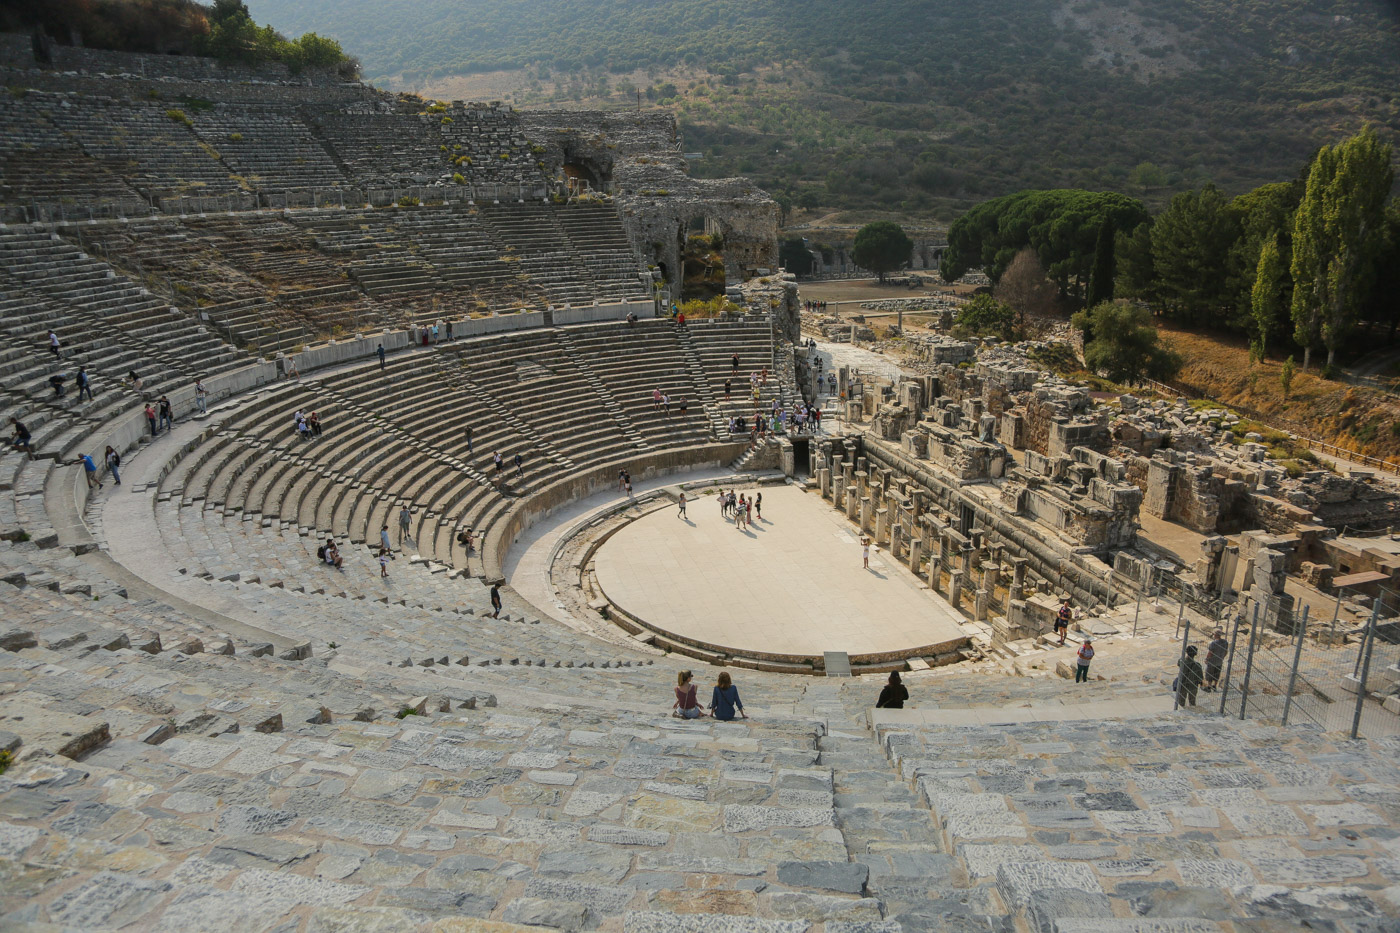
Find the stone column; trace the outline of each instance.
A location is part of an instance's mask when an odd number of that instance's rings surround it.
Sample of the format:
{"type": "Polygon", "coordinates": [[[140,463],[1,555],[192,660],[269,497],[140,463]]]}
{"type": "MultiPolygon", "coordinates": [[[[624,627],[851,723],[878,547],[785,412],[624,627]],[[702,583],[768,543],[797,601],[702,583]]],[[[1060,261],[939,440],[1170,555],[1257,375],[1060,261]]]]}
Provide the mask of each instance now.
{"type": "Polygon", "coordinates": [[[859,511],[860,501],[854,488],[848,485],[845,500],[845,512],[848,519],[852,521],[856,521],[859,511]]]}
{"type": "Polygon", "coordinates": [[[928,582],[931,590],[935,593],[940,593],[942,566],[939,552],[936,549],[931,552],[928,567],[928,582]]]}
{"type": "Polygon", "coordinates": [[[960,570],[953,570],[950,575],[949,596],[949,601],[955,609],[959,608],[959,604],[964,576],[964,572],[960,570]]]}
{"type": "Polygon", "coordinates": [[[980,588],[975,591],[974,610],[973,616],[976,621],[985,621],[987,617],[989,598],[989,591],[984,588],[980,588]]]}
{"type": "Polygon", "coordinates": [[[863,498],[869,495],[868,474],[865,470],[858,469],[854,473],[854,488],[858,491],[858,495],[863,498]]]}
{"type": "Polygon", "coordinates": [[[900,527],[897,521],[892,523],[889,528],[890,539],[889,550],[892,560],[898,562],[901,558],[901,550],[903,543],[900,527]]]}
{"type": "Polygon", "coordinates": [[[1013,575],[1012,580],[1008,587],[1008,594],[1007,599],[1008,605],[1012,602],[1024,599],[1025,568],[1028,562],[1027,558],[1011,557],[1013,575]]]}
{"type": "Polygon", "coordinates": [[[974,553],[974,548],[970,545],[965,545],[962,550],[961,555],[961,570],[967,574],[971,575],[974,553]]]}
{"type": "Polygon", "coordinates": [[[989,591],[993,591],[999,579],[1000,565],[994,561],[990,561],[984,566],[983,583],[984,588],[989,591]]]}
{"type": "Polygon", "coordinates": [[[832,502],[837,510],[843,510],[845,506],[845,477],[838,473],[834,477],[832,502]]]}
{"type": "Polygon", "coordinates": [[[860,499],[859,522],[859,528],[862,533],[869,534],[871,530],[872,508],[872,502],[870,496],[865,496],[860,499]]]}
{"type": "Polygon", "coordinates": [[[908,557],[910,570],[917,575],[921,558],[922,542],[917,536],[910,538],[909,545],[909,552],[908,557]]]}
{"type": "Polygon", "coordinates": [[[829,468],[823,467],[817,471],[821,495],[824,499],[831,500],[831,474],[829,468]]]}
{"type": "Polygon", "coordinates": [[[888,534],[889,536],[888,513],[888,509],[884,508],[874,509],[875,513],[875,527],[874,536],[876,544],[883,544],[889,547],[888,534]]]}

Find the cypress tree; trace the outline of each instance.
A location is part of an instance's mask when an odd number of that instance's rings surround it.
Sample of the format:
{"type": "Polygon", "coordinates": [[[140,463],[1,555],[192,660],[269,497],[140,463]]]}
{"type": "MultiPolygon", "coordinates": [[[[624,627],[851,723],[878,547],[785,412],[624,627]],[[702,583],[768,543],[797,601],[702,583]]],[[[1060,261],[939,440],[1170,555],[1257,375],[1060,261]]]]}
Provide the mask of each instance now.
{"type": "Polygon", "coordinates": [[[1116,268],[1115,251],[1115,240],[1116,232],[1111,218],[1105,215],[1100,226],[1096,240],[1094,261],[1087,291],[1087,307],[1094,307],[1104,302],[1113,300],[1115,291],[1114,281],[1116,268]]]}

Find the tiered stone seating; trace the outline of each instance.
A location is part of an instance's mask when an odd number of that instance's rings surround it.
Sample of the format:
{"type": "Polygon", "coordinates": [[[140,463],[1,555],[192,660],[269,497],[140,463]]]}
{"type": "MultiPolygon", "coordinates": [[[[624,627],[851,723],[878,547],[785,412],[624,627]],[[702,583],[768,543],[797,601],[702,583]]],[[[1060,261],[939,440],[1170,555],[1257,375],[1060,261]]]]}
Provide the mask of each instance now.
{"type": "Polygon", "coordinates": [[[517,198],[524,192],[543,186],[544,180],[518,118],[511,112],[477,104],[468,104],[463,106],[453,105],[440,114],[426,114],[423,119],[438,122],[438,129],[450,163],[447,171],[460,174],[471,186],[485,186],[478,196],[484,197],[517,198]]]}
{"type": "Polygon", "coordinates": [[[518,280],[522,273],[521,263],[502,261],[500,250],[491,238],[491,233],[483,224],[476,208],[458,205],[442,210],[404,212],[401,216],[402,231],[419,256],[434,267],[443,282],[457,289],[469,292],[483,309],[527,304],[521,296],[541,294],[538,287],[523,288],[518,280]]]}
{"type": "Polygon", "coordinates": [[[108,265],[87,256],[66,241],[37,230],[19,228],[0,235],[0,282],[14,289],[13,295],[29,297],[44,307],[40,312],[7,315],[3,324],[18,336],[27,330],[29,342],[41,343],[48,328],[56,331],[69,351],[68,359],[91,363],[89,367],[112,386],[131,368],[148,382],[171,370],[183,374],[189,381],[246,365],[247,357],[220,341],[199,324],[150,295],[144,288],[114,273],[108,265]],[[88,360],[88,355],[96,350],[121,348],[119,353],[88,360]]]}
{"type": "Polygon", "coordinates": [[[0,94],[0,199],[18,209],[30,208],[37,203],[66,205],[72,208],[75,219],[84,213],[78,206],[117,203],[129,212],[149,212],[144,199],[107,166],[94,159],[82,148],[81,140],[65,134],[49,117],[53,101],[45,96],[30,94],[20,96],[0,94]]]}
{"type": "Polygon", "coordinates": [[[571,304],[590,305],[596,293],[594,280],[570,247],[552,209],[546,205],[517,204],[502,206],[482,206],[481,216],[494,233],[497,242],[502,244],[502,257],[517,264],[523,274],[528,275],[532,283],[542,288],[549,301],[556,306],[571,304]]]}
{"type": "Polygon", "coordinates": [[[213,110],[190,114],[195,131],[202,140],[217,151],[237,175],[254,187],[264,190],[329,187],[347,184],[346,179],[326,149],[311,133],[309,128],[294,114],[220,105],[213,110]]]}
{"type": "Polygon", "coordinates": [[[321,113],[312,116],[311,125],[328,144],[351,178],[358,184],[383,186],[435,184],[457,169],[448,170],[447,153],[442,148],[445,144],[436,119],[415,114],[355,113],[321,113]]]}
{"type": "Polygon", "coordinates": [[[650,298],[650,287],[641,280],[641,270],[616,210],[609,205],[579,201],[557,208],[556,215],[562,228],[576,252],[596,283],[596,294],[600,301],[620,301],[640,297],[644,300],[650,298]]]}
{"type": "Polygon", "coordinates": [[[168,116],[166,111],[179,108],[163,103],[136,103],[87,99],[77,106],[50,106],[47,111],[54,124],[80,143],[90,155],[124,178],[128,184],[150,196],[169,194],[194,194],[217,195],[238,191],[239,185],[221,159],[217,147],[201,143],[187,125],[168,116]]]}
{"type": "Polygon", "coordinates": [[[724,430],[729,417],[737,415],[752,417],[754,406],[750,375],[767,367],[769,371],[768,384],[760,386],[759,406],[765,414],[771,413],[772,403],[776,397],[785,407],[791,400],[782,397],[781,386],[775,372],[772,329],[766,319],[745,318],[737,321],[721,320],[687,320],[685,339],[689,340],[700,361],[711,391],[716,400],[716,430],[724,430]],[[730,400],[724,400],[724,383],[727,379],[731,382],[730,400]],[[732,369],[732,356],[737,353],[740,359],[737,372],[732,369]]]}
{"type": "Polygon", "coordinates": [[[560,337],[580,366],[599,380],[605,391],[648,442],[659,445],[704,443],[712,439],[711,430],[684,354],[676,339],[674,326],[668,321],[644,320],[633,326],[622,323],[583,325],[561,329],[560,337]],[[658,389],[671,400],[671,414],[656,409],[652,393],[658,389]],[[689,404],[686,414],[680,415],[678,408],[683,399],[689,404]]]}

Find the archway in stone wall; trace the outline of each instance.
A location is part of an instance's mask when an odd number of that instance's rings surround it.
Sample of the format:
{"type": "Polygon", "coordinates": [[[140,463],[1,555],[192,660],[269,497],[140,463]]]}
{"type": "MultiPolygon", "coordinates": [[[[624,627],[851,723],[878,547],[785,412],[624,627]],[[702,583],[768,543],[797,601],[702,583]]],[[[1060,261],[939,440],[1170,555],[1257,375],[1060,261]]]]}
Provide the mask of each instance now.
{"type": "Polygon", "coordinates": [[[571,191],[591,190],[600,191],[606,191],[606,185],[600,172],[586,160],[565,161],[561,168],[571,191]]]}
{"type": "Polygon", "coordinates": [[[718,219],[703,213],[691,216],[684,224],[682,247],[682,280],[680,290],[683,300],[709,300],[724,294],[727,281],[726,243],[728,231],[718,219]]]}

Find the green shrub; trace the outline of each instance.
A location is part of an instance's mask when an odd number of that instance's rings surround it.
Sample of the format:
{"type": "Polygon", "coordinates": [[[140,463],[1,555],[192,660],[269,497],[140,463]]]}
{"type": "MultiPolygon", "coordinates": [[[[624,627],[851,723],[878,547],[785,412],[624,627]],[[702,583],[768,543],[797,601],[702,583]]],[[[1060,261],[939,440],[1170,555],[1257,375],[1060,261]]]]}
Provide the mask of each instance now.
{"type": "Polygon", "coordinates": [[[7,749],[0,752],[0,775],[3,775],[13,763],[13,753],[7,749]]]}
{"type": "Polygon", "coordinates": [[[415,196],[405,196],[400,198],[397,203],[400,207],[420,206],[421,202],[419,198],[415,196]]]}
{"type": "Polygon", "coordinates": [[[229,141],[237,143],[243,141],[243,135],[239,132],[233,132],[228,135],[229,141]]]}
{"type": "Polygon", "coordinates": [[[174,122],[188,126],[192,126],[192,122],[183,110],[177,109],[169,109],[165,111],[165,115],[174,122]]]}
{"type": "Polygon", "coordinates": [[[454,182],[460,185],[466,184],[466,180],[464,176],[460,173],[454,173],[453,178],[454,182]]]}

